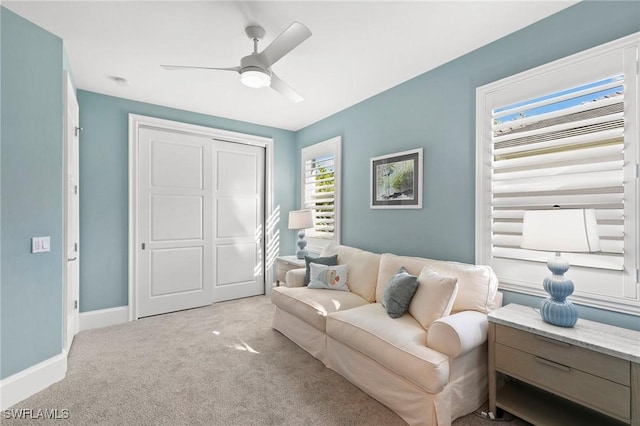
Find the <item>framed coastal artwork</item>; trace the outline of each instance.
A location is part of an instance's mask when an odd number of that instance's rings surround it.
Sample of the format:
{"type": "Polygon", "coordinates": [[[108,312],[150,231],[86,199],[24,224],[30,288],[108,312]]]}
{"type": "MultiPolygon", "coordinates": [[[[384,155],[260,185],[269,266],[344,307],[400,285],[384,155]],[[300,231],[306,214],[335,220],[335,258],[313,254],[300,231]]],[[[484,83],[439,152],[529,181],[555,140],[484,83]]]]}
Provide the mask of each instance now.
{"type": "Polygon", "coordinates": [[[370,163],[370,209],[391,209],[422,208],[422,196],[423,148],[406,151],[371,158],[370,163]]]}

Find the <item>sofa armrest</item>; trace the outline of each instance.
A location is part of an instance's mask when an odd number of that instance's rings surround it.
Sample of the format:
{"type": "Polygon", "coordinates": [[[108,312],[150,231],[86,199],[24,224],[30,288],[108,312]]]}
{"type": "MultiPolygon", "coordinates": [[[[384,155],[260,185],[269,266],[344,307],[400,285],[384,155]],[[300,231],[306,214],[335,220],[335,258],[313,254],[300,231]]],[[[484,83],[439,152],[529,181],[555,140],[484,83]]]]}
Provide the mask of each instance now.
{"type": "Polygon", "coordinates": [[[290,287],[304,287],[304,278],[306,270],[304,267],[299,269],[293,269],[286,272],[285,279],[285,286],[290,287]]]}
{"type": "Polygon", "coordinates": [[[427,346],[442,353],[447,355],[451,358],[455,358],[486,342],[487,338],[488,320],[486,314],[475,311],[463,311],[458,313],[441,318],[433,322],[428,330],[427,341],[427,346]]]}

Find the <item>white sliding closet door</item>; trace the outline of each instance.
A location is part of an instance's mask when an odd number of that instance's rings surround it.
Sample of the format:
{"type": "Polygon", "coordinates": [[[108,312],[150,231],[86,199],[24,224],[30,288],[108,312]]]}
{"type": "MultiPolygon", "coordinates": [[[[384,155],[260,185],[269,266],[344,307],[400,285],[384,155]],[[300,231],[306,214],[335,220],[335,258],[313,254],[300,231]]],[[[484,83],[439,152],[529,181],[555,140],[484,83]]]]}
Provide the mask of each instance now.
{"type": "Polygon", "coordinates": [[[212,302],[213,209],[212,162],[213,145],[210,138],[154,129],[141,128],[139,132],[138,205],[138,284],[137,289],[138,317],[142,317],[206,305],[212,302]]]}
{"type": "Polygon", "coordinates": [[[220,301],[263,294],[264,288],[264,195],[265,150],[263,147],[216,141],[214,155],[215,211],[216,219],[215,242],[215,267],[216,271],[214,293],[214,301],[220,301]]]}
{"type": "Polygon", "coordinates": [[[264,231],[265,147],[220,141],[206,136],[157,128],[140,127],[138,135],[137,194],[137,283],[135,296],[137,301],[137,318],[206,305],[214,302],[264,294],[265,288],[264,257],[264,231]]]}

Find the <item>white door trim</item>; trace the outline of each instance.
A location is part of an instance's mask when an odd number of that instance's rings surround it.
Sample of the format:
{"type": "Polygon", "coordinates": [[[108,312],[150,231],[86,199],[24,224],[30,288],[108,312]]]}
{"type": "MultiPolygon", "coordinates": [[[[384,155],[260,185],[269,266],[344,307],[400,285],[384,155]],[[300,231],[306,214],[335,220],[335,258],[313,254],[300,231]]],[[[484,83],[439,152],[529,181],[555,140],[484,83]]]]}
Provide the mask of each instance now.
{"type": "MultiPolygon", "coordinates": [[[[143,127],[182,132],[204,136],[223,141],[265,147],[265,248],[278,245],[271,242],[277,238],[274,226],[270,226],[273,208],[273,169],[274,163],[273,142],[272,138],[263,137],[163,119],[135,114],[129,114],[129,207],[128,264],[129,268],[128,281],[128,291],[129,321],[136,320],[138,312],[136,296],[137,258],[137,249],[139,242],[137,238],[138,195],[137,190],[138,180],[137,175],[138,153],[138,130],[143,127]]],[[[268,261],[272,256],[267,255],[265,263],[265,291],[269,293],[271,286],[266,283],[273,282],[273,263],[268,261]]]]}
{"type": "MultiPolygon", "coordinates": [[[[69,113],[69,105],[73,104],[77,108],[75,116],[79,114],[79,106],[73,88],[69,72],[65,70],[63,74],[64,106],[64,130],[63,163],[64,205],[63,264],[63,281],[64,285],[63,298],[63,348],[69,352],[74,336],[78,333],[79,321],[79,247],[79,235],[76,236],[77,241],[69,241],[69,223],[71,214],[69,210],[69,199],[72,188],[69,182],[69,157],[71,153],[75,158],[78,174],[74,183],[76,198],[72,201],[77,204],[77,197],[79,182],[79,159],[77,151],[79,147],[78,141],[79,122],[75,123],[75,117],[71,117],[69,113]],[[75,243],[75,260],[69,260],[69,243],[75,243]],[[69,285],[69,274],[77,275],[72,289],[69,285]],[[69,129],[70,121],[74,121],[71,126],[78,126],[74,129],[69,129]],[[73,312],[70,319],[69,310],[73,312]],[[74,262],[70,267],[70,261],[74,262]]],[[[76,216],[71,226],[79,227],[79,208],[75,203],[76,216]]]]}

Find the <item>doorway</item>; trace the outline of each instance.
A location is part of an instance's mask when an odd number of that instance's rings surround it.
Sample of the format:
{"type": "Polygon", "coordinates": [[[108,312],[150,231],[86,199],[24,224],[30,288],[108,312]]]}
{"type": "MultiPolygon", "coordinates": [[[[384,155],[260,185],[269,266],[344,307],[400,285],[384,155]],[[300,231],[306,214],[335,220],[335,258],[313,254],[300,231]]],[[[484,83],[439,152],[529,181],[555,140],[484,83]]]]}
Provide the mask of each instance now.
{"type": "Polygon", "coordinates": [[[219,301],[264,294],[267,272],[265,265],[265,216],[270,203],[267,160],[270,154],[271,140],[248,135],[140,116],[130,115],[130,319],[207,305],[219,301]]]}
{"type": "Polygon", "coordinates": [[[80,132],[79,119],[79,107],[69,73],[65,71],[63,84],[64,88],[64,185],[65,192],[64,200],[64,245],[65,249],[63,262],[64,280],[64,320],[63,339],[64,349],[68,352],[78,331],[79,271],[79,136],[80,132]]]}

